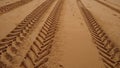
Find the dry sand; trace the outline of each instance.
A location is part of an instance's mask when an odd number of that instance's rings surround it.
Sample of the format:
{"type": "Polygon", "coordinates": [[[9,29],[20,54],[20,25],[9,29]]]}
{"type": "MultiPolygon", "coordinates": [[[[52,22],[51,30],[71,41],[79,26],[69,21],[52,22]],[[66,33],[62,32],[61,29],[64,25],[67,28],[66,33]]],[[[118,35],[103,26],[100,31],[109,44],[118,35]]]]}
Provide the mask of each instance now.
{"type": "Polygon", "coordinates": [[[21,1],[19,0],[11,0],[13,1],[9,0],[0,0],[0,7],[6,5],[17,2],[17,1],[21,1]]]}
{"type": "MultiPolygon", "coordinates": [[[[85,5],[92,13],[96,19],[97,21],[105,31],[110,38],[110,40],[111,38],[113,42],[120,48],[119,44],[120,45],[119,39],[120,41],[120,30],[119,32],[120,28],[120,14],[113,10],[112,10],[109,8],[93,0],[90,1],[86,0],[82,0],[82,1],[85,5]]],[[[115,0],[117,1],[119,0],[115,0]]]]}
{"type": "MultiPolygon", "coordinates": [[[[104,0],[104,2],[108,3],[115,6],[120,7],[120,0],[104,0]]],[[[120,9],[119,7],[118,9],[120,9]]],[[[101,1],[102,1],[103,0],[101,0],[101,1]]]]}
{"type": "Polygon", "coordinates": [[[9,32],[13,30],[16,26],[17,25],[29,14],[43,2],[46,0],[33,0],[33,1],[29,3],[15,9],[11,11],[9,11],[9,12],[4,14],[0,16],[0,39],[4,38],[9,32]]]}
{"type": "Polygon", "coordinates": [[[119,0],[113,1],[115,0],[99,0],[102,2],[112,6],[120,10],[120,1],[119,0]]]}
{"type": "Polygon", "coordinates": [[[53,46],[53,52],[51,52],[55,54],[52,54],[51,61],[50,63],[53,63],[53,65],[51,64],[49,68],[59,68],[58,66],[62,65],[64,67],[59,67],[62,68],[104,68],[103,64],[102,63],[102,62],[99,57],[98,52],[95,46],[92,42],[90,34],[83,19],[75,0],[74,1],[72,0],[65,0],[64,6],[62,12],[59,23],[60,23],[60,26],[56,35],[55,41],[56,41],[54,45],[57,49],[56,50],[53,46]],[[54,59],[57,58],[58,58],[58,60],[54,59]],[[56,51],[58,52],[55,52],[56,51]],[[56,56],[57,55],[59,56],[56,56]]]}
{"type": "MultiPolygon", "coordinates": [[[[86,24],[76,2],[76,0],[64,0],[64,3],[59,21],[58,31],[57,31],[53,47],[52,46],[52,51],[49,57],[50,57],[48,63],[48,68],[104,68],[103,62],[101,60],[99,56],[98,51],[95,44],[92,41],[90,33],[86,24]]],[[[108,35],[112,40],[114,42],[118,45],[120,44],[119,39],[120,41],[120,33],[119,28],[120,30],[120,14],[101,4],[93,0],[82,0],[82,1],[85,5],[93,14],[98,22],[102,27],[108,35]],[[111,27],[112,25],[112,29],[111,27]]],[[[29,14],[37,7],[43,2],[46,0],[33,0],[33,1],[29,3],[19,7],[0,16],[0,39],[4,38],[9,32],[15,28],[17,24],[18,24],[29,14]]],[[[32,44],[32,40],[33,42],[35,38],[39,32],[39,31],[44,23],[44,22],[52,10],[54,5],[53,3],[53,5],[46,13],[41,20],[41,24],[39,25],[38,26],[26,41],[27,45],[28,45],[32,44]]],[[[12,3],[17,1],[19,0],[12,0],[14,1],[6,0],[0,0],[0,6],[7,5],[6,1],[7,2],[12,3]]],[[[117,2],[120,2],[119,0],[115,0],[117,1],[111,0],[109,1],[115,4],[120,4],[117,2]]],[[[28,47],[24,48],[26,49],[30,48],[28,47]]]]}

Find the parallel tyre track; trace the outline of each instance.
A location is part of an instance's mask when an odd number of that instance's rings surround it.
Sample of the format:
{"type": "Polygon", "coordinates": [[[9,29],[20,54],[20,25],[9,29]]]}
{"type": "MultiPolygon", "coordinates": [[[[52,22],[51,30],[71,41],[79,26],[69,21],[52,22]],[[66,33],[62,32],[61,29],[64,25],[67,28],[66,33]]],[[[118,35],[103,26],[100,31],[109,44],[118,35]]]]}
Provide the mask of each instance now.
{"type": "MultiPolygon", "coordinates": [[[[0,41],[0,68],[15,64],[16,61],[15,61],[17,58],[14,57],[18,56],[18,57],[22,55],[18,54],[20,51],[20,49],[24,43],[23,43],[26,39],[33,31],[37,26],[39,23],[38,21],[47,10],[54,1],[55,0],[47,0],[44,2],[39,6],[32,12],[27,16],[26,17],[22,22],[15,27],[16,28],[12,30],[6,37],[1,40],[0,41]],[[12,53],[9,53],[10,52],[12,53]]],[[[17,61],[17,62],[21,62],[19,61],[17,61]]]]}
{"type": "Polygon", "coordinates": [[[113,10],[117,12],[118,13],[120,13],[120,10],[114,7],[103,2],[99,0],[94,0],[96,1],[101,4],[102,4],[107,7],[108,7],[113,10]]]}
{"type": "Polygon", "coordinates": [[[106,68],[120,68],[120,49],[111,41],[113,40],[110,40],[106,33],[104,31],[101,27],[97,22],[94,17],[90,12],[87,8],[86,10],[86,8],[80,0],[77,0],[78,5],[80,9],[83,14],[84,17],[87,25],[90,31],[91,35],[93,39],[93,42],[98,46],[96,46],[99,51],[99,55],[100,54],[102,59],[105,64],[106,68]]]}
{"type": "Polygon", "coordinates": [[[13,3],[0,7],[0,15],[1,15],[14,9],[18,7],[28,3],[32,1],[33,0],[20,0],[22,1],[18,1],[14,3],[13,3]]]}
{"type": "Polygon", "coordinates": [[[60,10],[62,6],[62,2],[63,2],[62,0],[58,0],[58,1],[55,6],[54,8],[45,22],[43,26],[35,40],[31,46],[29,51],[27,52],[26,56],[25,56],[23,61],[20,66],[20,67],[25,68],[30,68],[28,67],[35,68],[47,68],[47,65],[46,64],[49,59],[49,58],[48,54],[49,55],[51,51],[52,43],[54,41],[54,37],[57,29],[59,16],[60,16],[60,10]]]}

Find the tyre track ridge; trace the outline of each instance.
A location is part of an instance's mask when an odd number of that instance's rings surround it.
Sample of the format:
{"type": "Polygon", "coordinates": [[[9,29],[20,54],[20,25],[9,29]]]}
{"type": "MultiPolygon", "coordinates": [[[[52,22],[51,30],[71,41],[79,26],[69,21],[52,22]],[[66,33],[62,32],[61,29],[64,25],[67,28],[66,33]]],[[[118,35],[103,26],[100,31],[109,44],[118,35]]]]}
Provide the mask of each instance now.
{"type": "Polygon", "coordinates": [[[22,0],[20,1],[18,1],[14,3],[10,4],[0,7],[0,15],[1,15],[14,9],[28,3],[32,1],[33,0],[25,0],[27,1],[22,0]]]}
{"type": "MultiPolygon", "coordinates": [[[[32,63],[34,67],[35,68],[42,68],[46,67],[47,68],[46,64],[49,59],[49,56],[48,55],[50,54],[52,46],[52,42],[54,41],[54,37],[57,29],[59,16],[60,10],[62,6],[62,2],[64,2],[62,0],[58,0],[58,1],[52,11],[47,19],[44,24],[41,30],[40,31],[40,32],[36,38],[37,39],[33,42],[39,42],[41,43],[37,43],[37,48],[40,47],[40,50],[37,50],[36,53],[38,56],[36,56],[36,59],[33,59],[34,63],[35,64],[33,64],[31,60],[31,64],[32,63]],[[46,24],[48,26],[46,29],[46,24]],[[45,36],[40,36],[43,35],[45,36]],[[43,32],[44,30],[44,34],[43,32]]],[[[25,59],[22,63],[21,66],[23,66],[25,68],[29,68],[27,64],[25,64],[25,60],[26,61],[31,59],[26,59],[28,57],[23,58],[25,59]]],[[[35,45],[34,44],[30,46],[32,47],[31,48],[35,45]]],[[[28,52],[29,53],[31,50],[28,51],[28,52]]]]}
{"type": "Polygon", "coordinates": [[[88,27],[92,37],[93,41],[97,46],[96,46],[99,52],[99,54],[100,54],[102,59],[105,64],[106,67],[109,68],[119,68],[120,66],[120,49],[116,46],[118,45],[114,45],[116,44],[111,41],[113,40],[110,40],[106,33],[104,31],[101,27],[97,22],[93,16],[90,12],[84,5],[81,1],[82,0],[77,0],[78,6],[80,9],[82,13],[88,27]]]}
{"type": "MultiPolygon", "coordinates": [[[[17,25],[15,29],[10,32],[5,38],[0,41],[0,62],[4,64],[1,64],[0,67],[5,67],[10,66],[15,64],[16,66],[16,63],[15,63],[17,59],[17,57],[22,57],[21,53],[18,53],[21,51],[21,47],[24,47],[22,46],[25,41],[27,41],[26,39],[33,31],[37,26],[39,23],[38,21],[45,12],[54,1],[55,0],[51,1],[47,0],[44,2],[34,10],[32,11],[34,12],[30,12],[32,13],[28,15],[21,23],[17,25]],[[11,50],[12,49],[14,50],[11,50]],[[19,54],[21,55],[18,55],[19,54]]],[[[18,63],[21,61],[17,61],[18,63]]]]}

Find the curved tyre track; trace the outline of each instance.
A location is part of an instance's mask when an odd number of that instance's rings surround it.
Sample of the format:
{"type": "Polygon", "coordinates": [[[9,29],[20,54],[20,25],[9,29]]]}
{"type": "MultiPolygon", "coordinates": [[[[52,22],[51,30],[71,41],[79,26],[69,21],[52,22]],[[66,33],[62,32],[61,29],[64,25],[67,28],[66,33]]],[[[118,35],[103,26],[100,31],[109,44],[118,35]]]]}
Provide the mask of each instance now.
{"type": "Polygon", "coordinates": [[[10,32],[6,37],[1,40],[0,41],[0,64],[1,62],[0,67],[4,67],[14,65],[14,64],[17,65],[14,63],[20,63],[20,61],[16,61],[18,57],[19,58],[22,57],[22,54],[19,54],[20,50],[21,52],[21,47],[23,47],[23,45],[26,39],[32,32],[37,26],[39,23],[38,21],[45,12],[54,1],[55,0],[50,1],[52,0],[47,0],[44,2],[39,6],[30,14],[19,24],[17,25],[15,29],[10,32]]]}
{"type": "Polygon", "coordinates": [[[58,0],[58,1],[51,13],[45,22],[43,26],[35,40],[31,46],[29,51],[27,52],[26,56],[25,56],[23,61],[20,66],[20,67],[25,68],[30,68],[28,67],[35,68],[47,68],[47,65],[46,64],[49,59],[49,56],[48,56],[51,51],[52,43],[54,40],[55,33],[57,29],[58,20],[59,18],[60,10],[62,6],[62,0],[58,0]]]}
{"type": "Polygon", "coordinates": [[[99,51],[99,55],[100,54],[102,59],[105,64],[106,68],[120,68],[120,49],[112,42],[104,31],[101,27],[97,22],[93,16],[89,11],[87,8],[86,10],[86,8],[80,0],[77,0],[78,5],[81,11],[82,12],[85,19],[86,23],[87,24],[90,31],[91,35],[93,39],[93,42],[98,46],[96,46],[99,51]]]}
{"type": "Polygon", "coordinates": [[[118,13],[120,13],[120,10],[111,6],[112,5],[109,5],[99,0],[94,0],[96,1],[101,4],[102,4],[107,7],[108,7],[113,10],[117,12],[118,13]]]}

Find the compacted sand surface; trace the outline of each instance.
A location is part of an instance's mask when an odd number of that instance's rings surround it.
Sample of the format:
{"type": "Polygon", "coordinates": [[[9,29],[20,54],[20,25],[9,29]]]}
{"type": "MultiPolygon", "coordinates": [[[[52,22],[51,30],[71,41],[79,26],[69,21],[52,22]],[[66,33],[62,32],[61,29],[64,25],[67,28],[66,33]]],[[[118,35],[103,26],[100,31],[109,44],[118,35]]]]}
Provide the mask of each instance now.
{"type": "MultiPolygon", "coordinates": [[[[108,35],[116,44],[117,45],[120,47],[119,44],[120,44],[119,40],[120,40],[119,36],[120,38],[119,34],[120,36],[119,28],[120,30],[120,22],[119,24],[120,20],[120,13],[115,12],[117,11],[112,10],[108,7],[105,6],[101,4],[96,1],[92,0],[90,1],[86,0],[82,0],[82,1],[85,5],[92,13],[95,17],[98,22],[108,35]]],[[[112,0],[109,1],[111,2],[112,1],[112,0]]],[[[112,3],[116,3],[114,2],[112,2],[112,3]]]]}
{"type": "Polygon", "coordinates": [[[16,1],[21,1],[19,0],[11,0],[13,1],[9,0],[0,0],[0,7],[13,3],[18,2],[16,1]]]}
{"type": "MultiPolygon", "coordinates": [[[[56,46],[58,50],[55,49],[55,51],[59,51],[56,53],[54,53],[60,55],[56,57],[60,60],[58,63],[58,64],[62,64],[64,67],[65,68],[104,68],[103,64],[99,57],[98,52],[96,48],[94,43],[92,43],[92,40],[89,32],[87,26],[86,28],[86,23],[85,23],[81,14],[78,7],[77,6],[76,1],[70,0],[65,0],[63,10],[62,8],[62,12],[61,14],[59,23],[60,23],[58,31],[56,35],[55,41],[56,40],[55,44],[52,46],[56,46]],[[60,57],[62,58],[59,58],[60,57]]],[[[55,67],[49,67],[52,68],[57,68],[55,67]]],[[[57,62],[56,59],[55,61],[57,62]]],[[[54,52],[54,49],[53,50],[54,52]]],[[[54,61],[53,62],[54,64],[54,61]]]]}
{"type": "MultiPolygon", "coordinates": [[[[26,3],[25,4],[18,7],[0,15],[0,68],[9,68],[13,67],[14,68],[120,68],[120,62],[119,64],[120,58],[120,41],[119,43],[120,37],[120,30],[119,32],[120,26],[120,16],[119,9],[120,11],[119,5],[120,1],[119,0],[113,1],[115,0],[98,0],[105,3],[106,4],[111,6],[112,8],[108,7],[105,5],[100,3],[95,0],[31,0],[30,2],[26,3]]],[[[21,0],[0,0],[0,7],[20,1],[21,0]]],[[[2,9],[4,9],[4,10],[8,9],[7,7],[2,9]]]]}
{"type": "Polygon", "coordinates": [[[15,28],[22,20],[36,8],[43,2],[46,0],[33,0],[33,1],[27,4],[17,8],[12,11],[11,11],[0,16],[0,32],[1,30],[0,35],[0,39],[4,38],[7,34],[15,28]]]}

